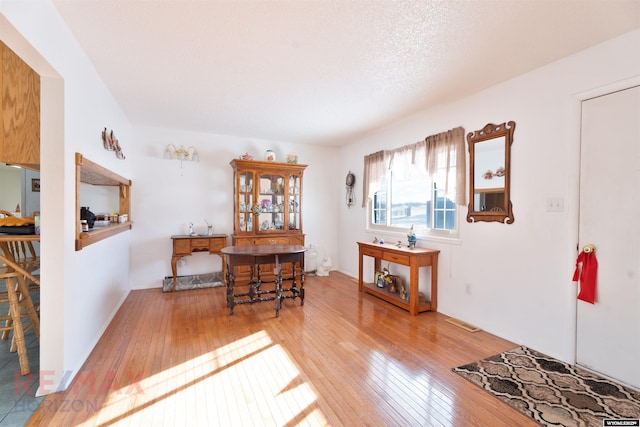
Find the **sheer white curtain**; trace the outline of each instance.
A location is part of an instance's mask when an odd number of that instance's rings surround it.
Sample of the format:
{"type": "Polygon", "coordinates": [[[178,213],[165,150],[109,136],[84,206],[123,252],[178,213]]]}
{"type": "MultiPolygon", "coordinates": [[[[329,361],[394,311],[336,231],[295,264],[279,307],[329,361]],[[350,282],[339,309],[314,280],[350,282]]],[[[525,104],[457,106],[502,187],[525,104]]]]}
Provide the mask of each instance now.
{"type": "MultiPolygon", "coordinates": [[[[363,189],[362,207],[366,207],[369,197],[371,196],[370,191],[370,183],[377,184],[381,178],[385,176],[386,170],[384,166],[385,163],[384,158],[384,151],[379,151],[364,157],[364,166],[363,189]]],[[[375,190],[372,188],[371,193],[375,190]]]]}
{"type": "Polygon", "coordinates": [[[387,151],[381,151],[365,156],[364,161],[363,194],[362,206],[365,207],[369,198],[375,190],[375,186],[386,173],[388,169],[392,170],[397,178],[407,177],[413,168],[425,172],[433,180],[437,179],[439,183],[443,178],[445,194],[459,205],[466,205],[466,163],[464,130],[461,126],[448,131],[427,137],[424,141],[387,151]],[[451,180],[455,181],[455,194],[450,194],[451,180]]]}
{"type": "Polygon", "coordinates": [[[420,161],[420,159],[425,157],[424,148],[419,146],[420,142],[415,144],[408,145],[389,151],[385,151],[385,158],[388,169],[393,171],[395,179],[400,180],[408,179],[410,174],[415,170],[421,172],[425,172],[425,162],[420,161]]]}
{"type": "Polygon", "coordinates": [[[441,133],[427,137],[424,142],[418,144],[424,144],[426,156],[425,161],[425,165],[428,175],[433,179],[441,173],[445,180],[445,194],[450,198],[458,205],[466,205],[466,168],[465,131],[461,126],[457,128],[441,133]],[[451,194],[450,180],[455,180],[455,194],[451,194]],[[455,175],[451,172],[455,167],[455,175]]]}

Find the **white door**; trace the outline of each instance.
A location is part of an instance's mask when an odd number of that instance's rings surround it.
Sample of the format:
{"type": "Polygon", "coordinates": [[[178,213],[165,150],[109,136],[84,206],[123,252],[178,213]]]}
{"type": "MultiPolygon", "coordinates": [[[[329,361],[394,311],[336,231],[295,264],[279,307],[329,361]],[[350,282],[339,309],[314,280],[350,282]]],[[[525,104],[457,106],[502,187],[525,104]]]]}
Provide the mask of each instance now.
{"type": "Polygon", "coordinates": [[[580,251],[587,244],[594,244],[598,266],[595,305],[577,300],[577,337],[576,360],[577,364],[640,389],[640,87],[635,87],[582,102],[582,131],[581,154],[579,244],[580,251]]]}

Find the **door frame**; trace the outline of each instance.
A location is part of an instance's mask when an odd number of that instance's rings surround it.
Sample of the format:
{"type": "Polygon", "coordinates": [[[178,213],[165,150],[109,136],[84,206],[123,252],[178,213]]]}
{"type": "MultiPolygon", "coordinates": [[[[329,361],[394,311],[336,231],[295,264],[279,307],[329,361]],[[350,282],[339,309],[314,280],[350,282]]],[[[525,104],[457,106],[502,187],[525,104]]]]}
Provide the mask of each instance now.
{"type": "MultiPolygon", "coordinates": [[[[640,85],[640,74],[627,79],[623,79],[573,94],[575,100],[574,107],[574,124],[571,130],[574,143],[569,149],[571,153],[568,157],[567,166],[569,174],[568,220],[570,224],[569,231],[571,244],[567,251],[570,262],[568,263],[566,280],[571,281],[575,267],[575,260],[579,252],[579,223],[581,154],[582,137],[581,133],[582,123],[582,103],[587,100],[634,87],[640,85]]],[[[571,364],[576,364],[577,356],[577,305],[578,283],[570,282],[574,285],[566,287],[570,290],[570,297],[567,308],[573,320],[570,333],[573,338],[571,351],[572,357],[571,364]]]]}

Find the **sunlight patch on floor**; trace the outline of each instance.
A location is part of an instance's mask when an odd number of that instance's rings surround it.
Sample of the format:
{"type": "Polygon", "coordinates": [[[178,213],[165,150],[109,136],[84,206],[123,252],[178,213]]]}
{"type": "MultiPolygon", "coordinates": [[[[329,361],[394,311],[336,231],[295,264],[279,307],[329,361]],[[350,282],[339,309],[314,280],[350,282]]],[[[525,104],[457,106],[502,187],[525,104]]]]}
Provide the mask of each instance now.
{"type": "MultiPolygon", "coordinates": [[[[401,408],[404,413],[411,414],[418,411],[422,414],[427,413],[434,407],[440,407],[439,413],[450,414],[455,413],[455,402],[446,391],[441,390],[437,383],[433,382],[431,376],[427,371],[416,372],[407,368],[404,364],[382,352],[374,351],[369,356],[370,365],[371,369],[368,374],[368,381],[378,394],[387,396],[386,401],[393,402],[393,406],[401,408]]],[[[434,418],[440,422],[443,422],[441,418],[434,418]]]]}
{"type": "Polygon", "coordinates": [[[283,347],[274,343],[266,332],[261,331],[210,352],[195,357],[156,374],[143,378],[134,378],[136,383],[127,384],[110,393],[107,401],[97,416],[88,422],[94,425],[109,424],[127,419],[129,425],[262,425],[283,426],[301,421],[313,425],[328,425],[326,418],[319,408],[316,395],[311,386],[302,380],[299,371],[283,347]],[[163,411],[152,410],[155,404],[163,405],[163,411]],[[156,419],[159,413],[163,414],[161,419],[156,419]]]}

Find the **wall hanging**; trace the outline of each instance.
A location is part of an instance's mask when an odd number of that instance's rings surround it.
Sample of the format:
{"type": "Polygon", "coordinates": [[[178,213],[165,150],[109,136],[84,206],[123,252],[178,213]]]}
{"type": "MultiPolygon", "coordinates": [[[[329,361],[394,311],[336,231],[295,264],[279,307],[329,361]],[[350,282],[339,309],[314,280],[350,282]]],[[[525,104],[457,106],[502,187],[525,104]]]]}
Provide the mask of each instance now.
{"type": "Polygon", "coordinates": [[[109,151],[113,151],[118,159],[125,159],[125,155],[123,153],[118,140],[115,136],[113,130],[107,131],[106,126],[102,132],[102,136],[103,144],[104,148],[109,151]]]}
{"type": "Polygon", "coordinates": [[[489,123],[481,129],[467,135],[470,157],[470,198],[467,217],[468,222],[492,221],[510,224],[514,222],[513,212],[510,194],[511,148],[515,126],[515,122],[511,121],[497,125],[489,123]]]}

